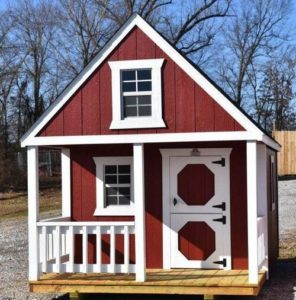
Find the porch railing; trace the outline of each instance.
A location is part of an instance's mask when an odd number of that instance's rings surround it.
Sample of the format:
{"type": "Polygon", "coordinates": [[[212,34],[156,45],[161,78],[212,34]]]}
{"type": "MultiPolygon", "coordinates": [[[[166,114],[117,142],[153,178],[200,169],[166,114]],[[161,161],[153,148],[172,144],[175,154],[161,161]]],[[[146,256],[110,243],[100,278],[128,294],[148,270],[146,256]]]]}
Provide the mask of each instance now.
{"type": "Polygon", "coordinates": [[[268,239],[267,233],[268,235],[267,228],[267,216],[257,217],[258,238],[258,266],[259,270],[262,268],[267,268],[268,254],[268,248],[267,237],[268,239]]]}
{"type": "Polygon", "coordinates": [[[38,264],[39,272],[70,273],[74,272],[89,273],[135,273],[135,264],[130,264],[130,235],[135,233],[134,222],[71,222],[66,218],[55,218],[41,221],[37,223],[39,250],[39,262],[38,264]],[[110,242],[109,260],[108,264],[102,262],[102,235],[107,236],[110,242]],[[123,263],[116,263],[116,235],[123,235],[123,263]],[[88,253],[89,248],[89,235],[95,235],[95,259],[91,264],[88,253]],[[75,256],[77,252],[82,254],[81,264],[76,262],[75,256]],[[76,235],[80,235],[82,242],[82,246],[75,242],[76,235]]]}

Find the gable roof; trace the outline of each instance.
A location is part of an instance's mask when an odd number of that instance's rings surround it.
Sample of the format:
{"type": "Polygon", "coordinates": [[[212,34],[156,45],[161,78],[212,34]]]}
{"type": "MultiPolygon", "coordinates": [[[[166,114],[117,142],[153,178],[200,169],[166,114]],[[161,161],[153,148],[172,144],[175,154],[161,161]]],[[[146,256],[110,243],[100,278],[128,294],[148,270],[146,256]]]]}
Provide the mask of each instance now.
{"type": "Polygon", "coordinates": [[[164,52],[184,71],[200,86],[228,113],[247,131],[249,139],[261,141],[278,150],[280,145],[273,139],[251,118],[243,110],[237,106],[233,100],[212,80],[196,65],[187,58],[163,36],[142,18],[138,15],[134,13],[126,22],[106,44],[102,49],[78,75],[64,90],[48,109],[42,115],[24,135],[21,139],[21,146],[35,145],[39,144],[33,139],[46,139],[46,137],[35,137],[39,132],[55,115],[83,84],[128,34],[136,26],[141,30],[164,52]]]}

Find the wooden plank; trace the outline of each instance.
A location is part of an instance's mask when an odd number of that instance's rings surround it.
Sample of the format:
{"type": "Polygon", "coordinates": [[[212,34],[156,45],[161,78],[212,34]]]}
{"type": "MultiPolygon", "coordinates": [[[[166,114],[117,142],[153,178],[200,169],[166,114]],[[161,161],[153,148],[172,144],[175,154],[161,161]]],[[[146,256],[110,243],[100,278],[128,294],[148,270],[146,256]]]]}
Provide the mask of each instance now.
{"type": "Polygon", "coordinates": [[[265,272],[259,273],[259,284],[248,284],[248,270],[232,270],[228,271],[222,270],[186,270],[182,269],[174,270],[169,270],[151,269],[147,271],[147,281],[143,282],[136,282],[134,275],[114,275],[99,273],[101,274],[46,274],[38,281],[30,283],[30,290],[34,292],[71,292],[76,291],[80,293],[105,293],[152,294],[190,294],[201,295],[205,294],[210,295],[249,295],[253,296],[258,295],[265,281],[265,272]]]}
{"type": "Polygon", "coordinates": [[[296,148],[296,131],[273,131],[273,136],[276,140],[282,146],[281,150],[278,154],[278,173],[280,176],[289,175],[295,175],[296,173],[296,158],[295,154],[296,148]]]}

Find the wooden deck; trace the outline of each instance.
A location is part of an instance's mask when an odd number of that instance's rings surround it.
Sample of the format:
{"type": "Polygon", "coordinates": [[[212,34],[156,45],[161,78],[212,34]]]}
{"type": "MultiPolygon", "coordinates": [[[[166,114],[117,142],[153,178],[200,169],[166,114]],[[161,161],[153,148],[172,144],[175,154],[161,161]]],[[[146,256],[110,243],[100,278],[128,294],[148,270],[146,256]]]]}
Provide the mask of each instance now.
{"type": "Polygon", "coordinates": [[[147,281],[142,283],[135,282],[135,275],[129,275],[91,274],[56,274],[52,273],[43,275],[37,282],[30,282],[30,291],[35,292],[45,292],[94,293],[151,294],[212,295],[250,295],[257,296],[263,286],[266,277],[264,272],[260,272],[258,285],[248,284],[248,271],[244,270],[198,270],[186,269],[160,270],[152,269],[147,271],[147,281]]]}

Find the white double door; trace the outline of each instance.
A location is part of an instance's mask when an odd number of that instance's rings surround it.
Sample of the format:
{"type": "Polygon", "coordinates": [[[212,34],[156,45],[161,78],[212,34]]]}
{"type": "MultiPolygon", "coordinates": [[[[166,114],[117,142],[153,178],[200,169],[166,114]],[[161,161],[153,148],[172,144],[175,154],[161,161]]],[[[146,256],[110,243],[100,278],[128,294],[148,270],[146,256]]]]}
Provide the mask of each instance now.
{"type": "Polygon", "coordinates": [[[222,269],[231,269],[230,223],[230,186],[229,163],[229,157],[218,156],[208,156],[170,157],[169,161],[170,183],[170,210],[171,236],[170,240],[171,258],[171,268],[199,268],[222,269]]]}

